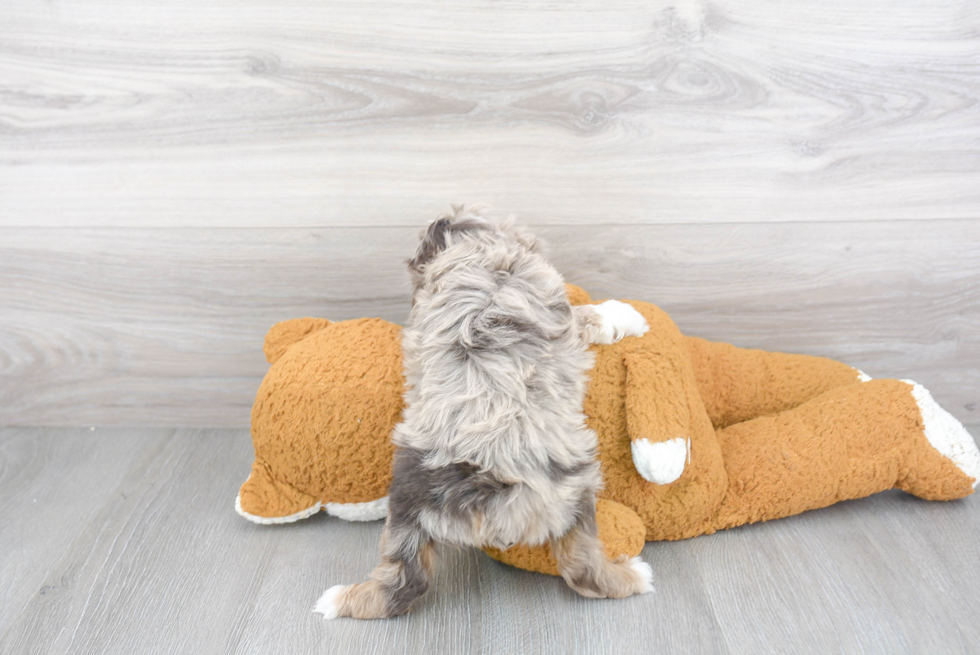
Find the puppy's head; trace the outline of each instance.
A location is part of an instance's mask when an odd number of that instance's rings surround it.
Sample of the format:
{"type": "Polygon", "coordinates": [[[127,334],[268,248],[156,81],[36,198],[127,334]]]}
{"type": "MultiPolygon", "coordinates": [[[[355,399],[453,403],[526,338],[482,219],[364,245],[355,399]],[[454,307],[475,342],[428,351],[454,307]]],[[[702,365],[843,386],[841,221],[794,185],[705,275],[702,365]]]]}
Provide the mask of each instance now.
{"type": "Polygon", "coordinates": [[[467,233],[483,230],[493,230],[493,225],[480,215],[478,209],[468,209],[456,204],[453,214],[446,214],[439,217],[420,232],[419,243],[414,257],[407,262],[409,271],[416,287],[420,285],[426,267],[441,253],[467,233]]]}
{"type": "Polygon", "coordinates": [[[540,242],[534,237],[515,227],[513,217],[502,224],[496,224],[483,217],[481,206],[452,205],[453,213],[442,215],[421,231],[419,237],[420,241],[415,254],[407,263],[415,291],[424,285],[427,271],[435,260],[448,249],[464,241],[481,242],[486,246],[495,241],[508,240],[531,252],[539,252],[540,242]]]}

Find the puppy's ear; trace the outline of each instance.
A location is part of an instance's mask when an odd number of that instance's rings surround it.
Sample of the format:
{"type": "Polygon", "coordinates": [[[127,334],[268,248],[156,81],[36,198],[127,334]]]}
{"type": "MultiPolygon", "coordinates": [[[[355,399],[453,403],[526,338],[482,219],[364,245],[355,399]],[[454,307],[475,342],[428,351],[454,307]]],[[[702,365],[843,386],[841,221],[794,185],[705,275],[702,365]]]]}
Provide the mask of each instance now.
{"type": "Polygon", "coordinates": [[[474,213],[472,207],[468,210],[462,206],[454,205],[455,215],[441,217],[420,232],[420,242],[414,257],[407,262],[409,271],[417,287],[420,282],[425,266],[438,256],[445,249],[454,242],[456,236],[483,230],[493,230],[494,226],[478,214],[474,213]]]}
{"type": "Polygon", "coordinates": [[[414,257],[407,262],[409,271],[414,278],[421,276],[424,266],[437,256],[446,246],[447,233],[451,225],[451,219],[447,217],[437,219],[420,233],[420,241],[414,257]]]}

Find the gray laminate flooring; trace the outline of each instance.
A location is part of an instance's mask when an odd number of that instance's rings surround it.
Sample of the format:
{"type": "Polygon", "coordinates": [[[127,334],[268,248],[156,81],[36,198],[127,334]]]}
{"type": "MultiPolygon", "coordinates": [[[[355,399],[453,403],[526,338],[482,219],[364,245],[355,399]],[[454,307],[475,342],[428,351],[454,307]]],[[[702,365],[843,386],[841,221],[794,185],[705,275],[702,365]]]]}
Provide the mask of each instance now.
{"type": "Polygon", "coordinates": [[[309,611],[319,594],[331,584],[363,580],[375,563],[381,523],[352,524],[323,515],[289,526],[256,526],[234,513],[233,500],[250,467],[252,451],[246,430],[6,428],[0,434],[0,653],[567,653],[980,653],[980,498],[931,504],[894,491],[789,518],[680,542],[647,544],[643,556],[656,570],[657,594],[620,601],[591,601],[576,596],[559,580],[506,567],[475,551],[447,551],[443,557],[438,582],[423,605],[409,615],[386,622],[324,621],[309,611]]]}

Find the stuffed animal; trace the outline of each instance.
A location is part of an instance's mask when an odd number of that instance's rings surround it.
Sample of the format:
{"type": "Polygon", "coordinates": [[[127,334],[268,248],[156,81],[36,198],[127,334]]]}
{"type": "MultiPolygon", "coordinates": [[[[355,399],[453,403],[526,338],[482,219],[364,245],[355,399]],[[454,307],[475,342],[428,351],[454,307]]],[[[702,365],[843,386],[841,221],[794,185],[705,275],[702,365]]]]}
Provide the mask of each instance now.
{"type": "MultiPolygon", "coordinates": [[[[927,390],[912,381],[872,379],[856,369],[825,358],[751,350],[683,335],[665,312],[648,302],[629,301],[647,320],[650,330],[643,336],[624,339],[614,344],[594,346],[596,361],[584,407],[590,425],[597,433],[605,487],[597,506],[600,535],[610,556],[639,554],[645,541],[685,539],[748,523],[774,519],[895,488],[928,500],[950,500],[971,494],[980,477],[980,452],[964,426],[934,402],[927,390]]],[[[258,392],[251,416],[255,462],[235,504],[240,515],[259,523],[283,523],[305,518],[320,510],[347,520],[373,520],[385,517],[393,447],[388,438],[401,413],[403,382],[398,326],[376,318],[333,323],[320,319],[299,319],[275,325],[266,336],[265,353],[271,366],[258,392]]],[[[503,552],[488,548],[489,555],[520,568],[558,574],[548,546],[517,545],[503,552]]],[[[568,297],[573,305],[593,302],[584,290],[568,284],[568,297]]]]}

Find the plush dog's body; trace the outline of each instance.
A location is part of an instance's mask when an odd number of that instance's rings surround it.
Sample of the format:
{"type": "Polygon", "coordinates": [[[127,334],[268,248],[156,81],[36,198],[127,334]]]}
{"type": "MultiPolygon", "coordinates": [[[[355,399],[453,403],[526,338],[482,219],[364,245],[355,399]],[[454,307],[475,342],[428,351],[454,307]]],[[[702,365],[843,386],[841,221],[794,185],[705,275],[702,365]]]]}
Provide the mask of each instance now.
{"type": "Polygon", "coordinates": [[[408,263],[414,284],[411,316],[402,333],[407,392],[403,420],[394,430],[395,453],[388,519],[382,543],[383,561],[366,584],[329,589],[316,608],[328,616],[369,618],[399,615],[424,593],[430,582],[434,542],[481,547],[552,542],[563,576],[577,592],[594,597],[622,597],[650,590],[650,568],[638,561],[609,562],[602,554],[595,527],[595,497],[601,483],[594,432],[586,427],[582,404],[593,359],[587,348],[590,342],[607,342],[646,331],[643,319],[620,303],[571,308],[562,278],[541,255],[538,241],[507,223],[500,227],[460,208],[455,216],[441,218],[425,230],[415,258],[408,263]]]}

